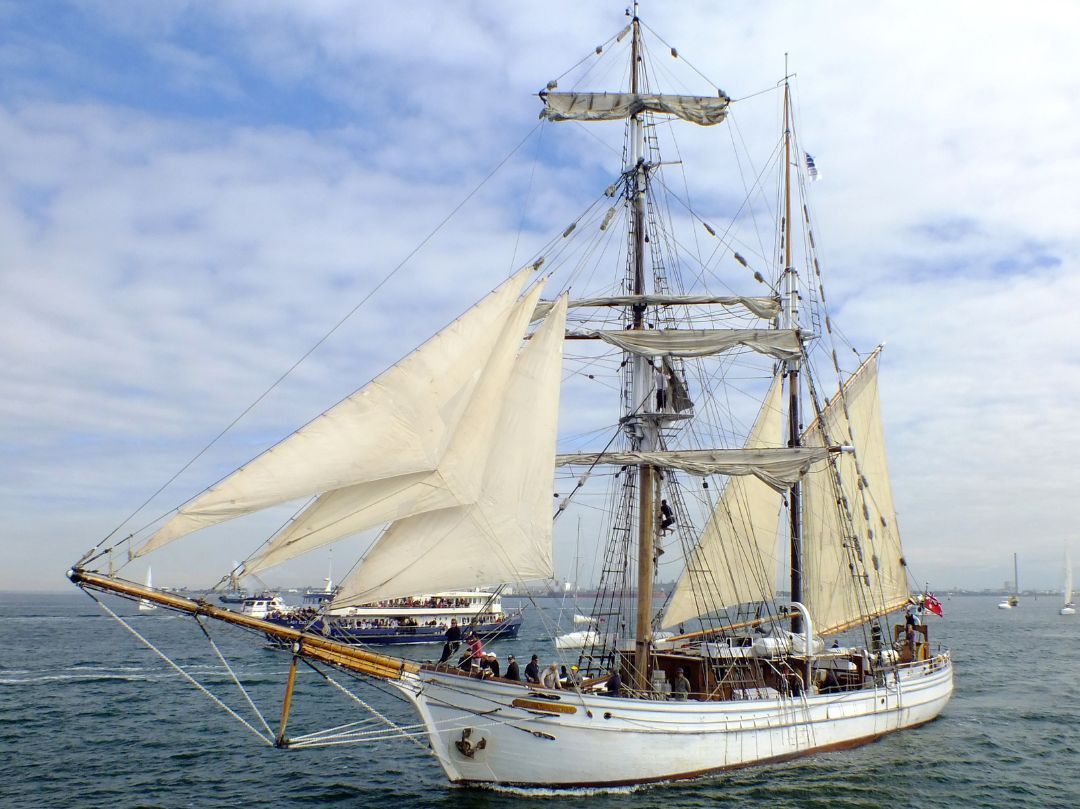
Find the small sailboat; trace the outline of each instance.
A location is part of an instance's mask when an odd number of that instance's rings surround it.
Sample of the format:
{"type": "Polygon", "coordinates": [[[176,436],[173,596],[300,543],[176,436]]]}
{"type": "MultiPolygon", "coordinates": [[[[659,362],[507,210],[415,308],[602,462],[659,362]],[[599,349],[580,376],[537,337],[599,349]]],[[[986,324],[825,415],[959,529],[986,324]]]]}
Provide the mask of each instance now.
{"type": "Polygon", "coordinates": [[[1063,594],[1064,598],[1064,602],[1062,607],[1059,611],[1059,615],[1074,615],[1076,611],[1075,605],[1072,600],[1072,566],[1071,559],[1068,547],[1066,547],[1064,563],[1065,567],[1064,584],[1063,594]]]}
{"type": "MultiPolygon", "coordinates": [[[[141,611],[152,611],[157,609],[156,605],[145,598],[138,601],[138,609],[141,611]]],[[[148,565],[145,584],[148,589],[153,589],[152,570],[148,565]]]]}
{"type": "Polygon", "coordinates": [[[998,604],[998,609],[1012,609],[1018,607],[1019,603],[1019,590],[1020,592],[1018,577],[1018,556],[1014,552],[1014,577],[1013,581],[1014,593],[1010,595],[998,604]]]}
{"type": "Polygon", "coordinates": [[[620,127],[623,157],[595,186],[591,202],[520,270],[381,375],[173,512],[151,535],[91,549],[67,574],[83,591],[149,599],[177,612],[279,638],[292,649],[291,663],[276,746],[340,745],[343,725],[290,740],[286,732],[298,663],[362,675],[399,691],[416,709],[434,757],[452,783],[566,788],[657,783],[856,746],[936,719],[954,691],[950,652],[932,649],[925,622],[915,634],[895,619],[912,600],[912,584],[901,544],[886,454],[878,369],[883,347],[860,352],[832,324],[805,191],[816,170],[797,140],[789,75],[777,83],[770,119],[781,113],[783,126],[766,151],[777,191],[760,202],[766,233],[750,233],[758,219],[749,215],[731,223],[749,231],[735,242],[677,193],[689,175],[661,154],[662,138],[686,125],[721,128],[735,102],[711,82],[695,95],[671,94],[651,85],[669,69],[649,64],[664,48],[648,47],[635,1],[628,21],[586,60],[608,58],[603,70],[583,69],[579,84],[606,75],[629,79],[613,92],[556,89],[564,74],[539,93],[544,121],[620,127]],[[527,586],[553,576],[553,522],[575,502],[570,494],[553,507],[557,467],[575,493],[596,469],[603,522],[592,539],[604,549],[602,575],[589,616],[607,621],[587,629],[576,660],[582,682],[557,690],[353,647],[322,635],[140,586],[102,569],[114,549],[137,559],[209,527],[287,503],[304,502],[303,510],[242,563],[247,577],[375,527],[382,532],[333,593],[332,606],[348,607],[464,587],[527,586]],[[557,451],[565,349],[569,366],[606,369],[605,400],[578,417],[602,414],[601,426],[557,451]],[[710,252],[686,249],[705,234],[716,241],[710,252]],[[660,600],[661,570],[679,579],[660,600]],[[541,300],[545,282],[556,292],[541,300]]]}

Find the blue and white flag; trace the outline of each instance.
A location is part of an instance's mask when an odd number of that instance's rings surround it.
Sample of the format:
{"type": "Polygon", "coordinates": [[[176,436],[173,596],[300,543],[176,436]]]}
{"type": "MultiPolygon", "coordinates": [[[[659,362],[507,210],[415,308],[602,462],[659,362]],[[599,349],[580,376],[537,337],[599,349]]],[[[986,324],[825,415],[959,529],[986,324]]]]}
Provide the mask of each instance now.
{"type": "Polygon", "coordinates": [[[806,152],[804,152],[807,173],[811,181],[815,181],[819,180],[821,176],[819,171],[816,166],[813,156],[806,152]]]}

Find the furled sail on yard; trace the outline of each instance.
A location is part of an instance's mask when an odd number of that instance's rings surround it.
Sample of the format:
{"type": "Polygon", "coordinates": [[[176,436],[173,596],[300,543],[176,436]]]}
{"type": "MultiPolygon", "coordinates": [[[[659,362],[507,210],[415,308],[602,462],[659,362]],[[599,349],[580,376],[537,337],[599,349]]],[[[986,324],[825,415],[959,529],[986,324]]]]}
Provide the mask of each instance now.
{"type": "MultiPolygon", "coordinates": [[[[755,477],[730,477],[675,588],[664,614],[663,625],[667,628],[740,603],[771,597],[775,592],[778,566],[777,533],[782,497],[775,489],[755,477]]],[[[782,376],[776,375],[745,443],[747,450],[781,445],[783,428],[782,376]]]]}
{"type": "Polygon", "coordinates": [[[456,428],[467,411],[488,360],[496,350],[508,322],[524,310],[517,299],[533,267],[524,268],[473,307],[393,367],[187,504],[135,553],[141,556],[189,533],[281,503],[372,481],[389,481],[387,495],[404,485],[419,481],[436,469],[456,428]]]}
{"type": "Polygon", "coordinates": [[[596,337],[629,352],[645,356],[702,357],[719,353],[741,346],[778,359],[793,359],[801,355],[801,345],[797,331],[788,329],[663,329],[659,330],[585,331],[584,336],[596,337]]]}
{"type": "Polygon", "coordinates": [[[562,297],[521,353],[490,417],[495,421],[489,445],[472,447],[475,454],[483,456],[482,481],[474,501],[396,521],[380,538],[353,573],[342,584],[334,604],[356,604],[394,597],[472,586],[486,586],[552,576],[551,504],[566,304],[562,297]]]}
{"type": "MultiPolygon", "coordinates": [[[[568,308],[622,307],[638,305],[652,307],[684,306],[706,304],[715,304],[730,308],[739,307],[744,308],[759,318],[770,320],[777,317],[781,311],[780,303],[777,297],[754,296],[676,295],[670,294],[645,294],[641,295],[621,295],[591,298],[571,299],[568,303],[568,308]]],[[[541,301],[534,312],[533,320],[540,320],[554,306],[554,301],[541,301]]]]}
{"type": "Polygon", "coordinates": [[[838,442],[851,443],[856,452],[839,454],[829,463],[820,465],[803,479],[804,562],[806,598],[820,633],[836,632],[865,621],[868,615],[882,614],[902,607],[909,597],[906,568],[902,555],[886,459],[877,376],[878,351],[874,352],[846,382],[842,391],[823,410],[821,419],[813,422],[804,434],[804,443],[815,446],[838,442]]]}
{"type": "Polygon", "coordinates": [[[647,452],[617,452],[561,454],[555,459],[558,465],[592,465],[600,463],[623,466],[637,466],[646,465],[663,469],[675,469],[701,476],[715,474],[742,476],[752,475],[777,491],[782,491],[801,478],[815,462],[822,460],[835,451],[827,447],[764,447],[762,448],[653,451],[647,452]]]}
{"type": "Polygon", "coordinates": [[[540,116],[552,121],[602,121],[626,119],[645,111],[673,115],[690,122],[706,126],[720,123],[725,119],[730,99],[722,93],[716,97],[662,94],[583,92],[546,92],[541,96],[546,105],[540,116]]]}

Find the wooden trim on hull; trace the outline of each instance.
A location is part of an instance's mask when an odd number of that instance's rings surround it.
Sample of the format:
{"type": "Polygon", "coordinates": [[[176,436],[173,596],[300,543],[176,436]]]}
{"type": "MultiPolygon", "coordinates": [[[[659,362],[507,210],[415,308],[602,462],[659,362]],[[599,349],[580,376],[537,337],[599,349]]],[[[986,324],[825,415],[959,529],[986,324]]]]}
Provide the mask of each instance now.
{"type": "Polygon", "coordinates": [[[460,786],[483,788],[494,786],[551,790],[555,791],[588,788],[609,788],[663,783],[704,778],[724,772],[782,763],[811,755],[850,749],[875,742],[887,735],[920,727],[936,720],[936,716],[930,719],[868,736],[819,746],[792,753],[720,767],[649,778],[612,781],[590,781],[558,784],[522,782],[486,781],[471,779],[451,779],[451,783],[460,786]]]}

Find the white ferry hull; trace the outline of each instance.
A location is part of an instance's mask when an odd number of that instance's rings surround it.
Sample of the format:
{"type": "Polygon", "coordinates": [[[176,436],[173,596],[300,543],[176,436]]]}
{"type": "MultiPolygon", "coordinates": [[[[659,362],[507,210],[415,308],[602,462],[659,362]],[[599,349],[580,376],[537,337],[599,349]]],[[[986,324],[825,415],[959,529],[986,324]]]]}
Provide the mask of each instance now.
{"type": "Polygon", "coordinates": [[[545,787],[614,786],[698,777],[710,773],[864,744],[891,732],[920,725],[937,717],[952,694],[953,676],[951,660],[946,655],[902,669],[898,682],[892,674],[887,685],[869,689],[792,698],[707,702],[661,702],[578,695],[572,692],[527,691],[510,684],[475,680],[424,671],[413,681],[402,684],[423,717],[434,752],[452,783],[545,787]],[[511,705],[513,700],[533,699],[529,694],[559,696],[558,706],[575,709],[573,713],[546,715],[511,705]]]}

